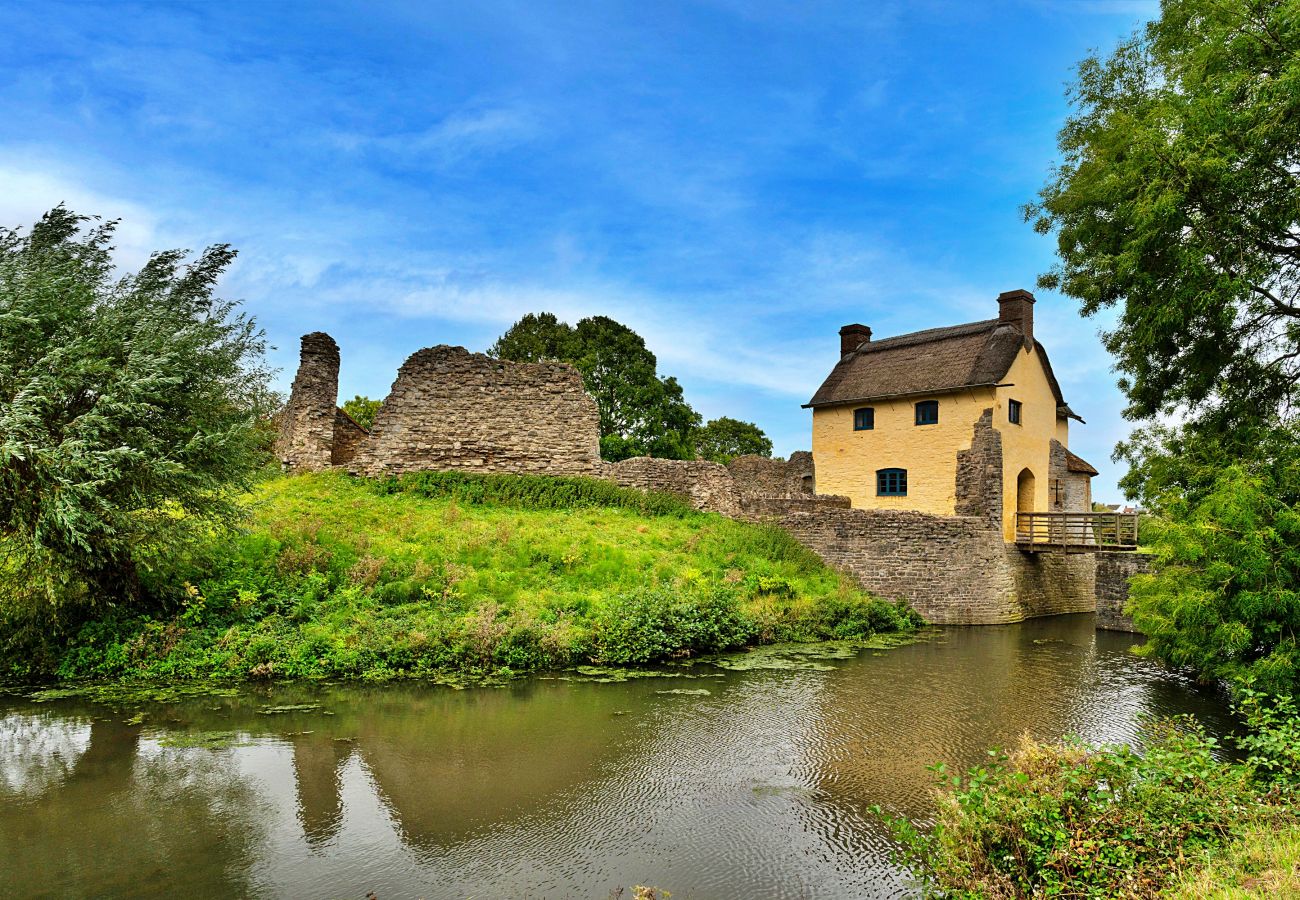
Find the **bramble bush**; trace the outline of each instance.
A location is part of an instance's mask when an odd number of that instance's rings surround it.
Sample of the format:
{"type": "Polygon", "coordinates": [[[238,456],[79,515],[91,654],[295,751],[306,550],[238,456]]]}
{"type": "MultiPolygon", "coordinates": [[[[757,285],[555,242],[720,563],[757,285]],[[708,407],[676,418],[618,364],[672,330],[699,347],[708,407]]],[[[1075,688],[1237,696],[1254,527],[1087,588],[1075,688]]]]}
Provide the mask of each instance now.
{"type": "Polygon", "coordinates": [[[1147,722],[1135,750],[1125,746],[1093,748],[1074,742],[1043,744],[1025,738],[1014,752],[990,751],[991,761],[960,776],[936,765],[941,801],[935,826],[927,833],[904,821],[890,821],[902,846],[901,857],[923,880],[927,896],[963,900],[1017,900],[1030,897],[1111,898],[1154,898],[1181,877],[1216,856],[1228,842],[1257,828],[1297,823],[1293,800],[1300,778],[1300,718],[1290,700],[1268,701],[1261,694],[1246,692],[1240,708],[1251,730],[1235,742],[1246,758],[1240,762],[1228,761],[1217,742],[1190,716],[1147,722]]]}

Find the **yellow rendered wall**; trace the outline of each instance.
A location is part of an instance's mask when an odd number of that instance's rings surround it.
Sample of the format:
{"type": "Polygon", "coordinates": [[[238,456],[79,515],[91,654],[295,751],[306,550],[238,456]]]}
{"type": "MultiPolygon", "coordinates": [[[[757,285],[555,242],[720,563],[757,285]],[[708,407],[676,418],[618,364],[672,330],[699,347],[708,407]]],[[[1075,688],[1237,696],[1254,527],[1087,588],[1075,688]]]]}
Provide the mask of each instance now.
{"type": "Polygon", "coordinates": [[[1049,470],[1050,442],[1053,438],[1065,444],[1068,433],[1058,426],[1055,399],[1036,349],[1021,350],[1002,382],[1013,386],[997,388],[993,424],[1001,433],[1003,458],[1003,514],[1004,532],[1007,540],[1014,540],[1018,476],[1027,467],[1035,477],[1033,511],[1047,511],[1051,510],[1049,470]],[[1009,424],[1007,401],[1013,399],[1022,402],[1022,417],[1020,425],[1009,424]]]}
{"type": "Polygon", "coordinates": [[[994,389],[984,388],[959,393],[871,402],[875,410],[875,428],[867,431],[853,431],[854,405],[815,409],[813,415],[812,449],[816,468],[816,491],[821,494],[849,496],[855,508],[915,510],[940,515],[955,514],[956,453],[970,447],[975,422],[994,401],[994,389]],[[908,495],[904,497],[876,495],[876,471],[885,468],[900,468],[908,470],[908,495]],[[939,402],[939,422],[934,425],[915,426],[915,402],[929,398],[939,402]]]}

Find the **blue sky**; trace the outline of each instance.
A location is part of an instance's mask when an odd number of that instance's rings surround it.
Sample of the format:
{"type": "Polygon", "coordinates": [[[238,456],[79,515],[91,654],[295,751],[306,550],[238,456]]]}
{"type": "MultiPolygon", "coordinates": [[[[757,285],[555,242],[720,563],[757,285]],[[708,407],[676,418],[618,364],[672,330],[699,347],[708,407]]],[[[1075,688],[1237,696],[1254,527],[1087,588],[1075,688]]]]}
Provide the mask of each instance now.
{"type": "MultiPolygon", "coordinates": [[[[839,325],[860,320],[881,336],[994,316],[999,291],[1026,286],[1052,262],[1052,243],[1023,224],[1019,213],[1054,165],[1056,132],[1068,110],[1062,93],[1077,60],[1092,48],[1108,49],[1157,12],[1155,3],[1090,0],[999,2],[531,2],[510,3],[6,3],[0,11],[0,223],[19,226],[60,201],[81,212],[121,218],[121,263],[134,266],[154,248],[229,242],[241,251],[221,293],[243,300],[269,333],[282,387],[292,379],[298,335],[326,329],[342,347],[341,393],[384,396],[403,358],[420,347],[449,342],[482,351],[523,312],[550,310],[568,320],[605,313],[637,329],[704,416],[730,415],[758,422],[783,455],[810,445],[810,413],[800,409],[837,358],[839,325]]],[[[1069,402],[1090,424],[1073,429],[1071,446],[1101,470],[1093,493],[1118,500],[1111,449],[1129,431],[1096,320],[1081,320],[1069,299],[1038,291],[1036,334],[1047,346],[1069,402]]]]}

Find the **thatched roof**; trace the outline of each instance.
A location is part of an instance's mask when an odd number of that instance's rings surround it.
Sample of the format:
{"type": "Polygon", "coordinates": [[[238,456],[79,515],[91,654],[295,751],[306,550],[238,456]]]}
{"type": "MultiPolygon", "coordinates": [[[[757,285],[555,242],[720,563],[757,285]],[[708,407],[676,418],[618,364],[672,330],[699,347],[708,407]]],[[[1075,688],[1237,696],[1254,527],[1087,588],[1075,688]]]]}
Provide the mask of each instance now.
{"type": "MultiPolygon", "coordinates": [[[[995,319],[961,325],[930,329],[876,341],[868,341],[843,357],[804,408],[812,408],[862,402],[915,395],[936,394],[999,384],[1006,375],[1025,341],[1017,327],[995,319]]],[[[1058,406],[1058,416],[1081,419],[1066,405],[1043,346],[1035,340],[1035,346],[1043,362],[1046,375],[1058,406]]]]}

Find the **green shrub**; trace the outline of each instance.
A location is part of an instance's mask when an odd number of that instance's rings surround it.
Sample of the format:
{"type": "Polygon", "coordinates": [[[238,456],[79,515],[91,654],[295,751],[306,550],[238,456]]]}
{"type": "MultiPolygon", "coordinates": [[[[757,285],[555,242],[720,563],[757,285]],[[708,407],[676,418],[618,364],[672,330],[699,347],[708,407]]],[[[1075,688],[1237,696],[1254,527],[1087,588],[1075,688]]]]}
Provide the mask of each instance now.
{"type": "Polygon", "coordinates": [[[1076,897],[1081,898],[1149,897],[1180,870],[1187,858],[1220,845],[1229,837],[1242,808],[1251,798],[1250,782],[1241,769],[1215,759],[1215,742],[1191,719],[1153,723],[1144,736],[1145,750],[1141,755],[1125,747],[1093,749],[1074,743],[1043,745],[1026,739],[1013,754],[995,754],[991,764],[950,779],[940,766],[937,771],[954,790],[944,794],[936,826],[928,836],[901,826],[906,858],[926,880],[931,896],[958,898],[1076,897]]]}
{"type": "Polygon", "coordinates": [[[714,652],[743,646],[755,636],[754,623],[741,611],[736,591],[720,586],[696,587],[685,593],[663,586],[649,586],[610,598],[596,621],[597,652],[601,661],[622,664],[642,664],[700,653],[714,652]]]}
{"type": "Polygon", "coordinates": [[[1245,753],[1244,761],[1229,761],[1213,739],[1189,716],[1146,723],[1136,751],[1127,747],[1089,748],[1077,742],[1044,745],[1026,738],[1013,754],[990,751],[991,763],[954,777],[937,765],[941,807],[934,827],[927,833],[897,819],[890,822],[902,844],[901,858],[924,880],[927,896],[965,900],[1053,897],[1070,898],[1156,898],[1172,883],[1222,852],[1227,843],[1252,830],[1297,824],[1293,794],[1300,781],[1300,719],[1291,700],[1268,702],[1253,693],[1241,705],[1251,731],[1235,741],[1245,753]]]}

